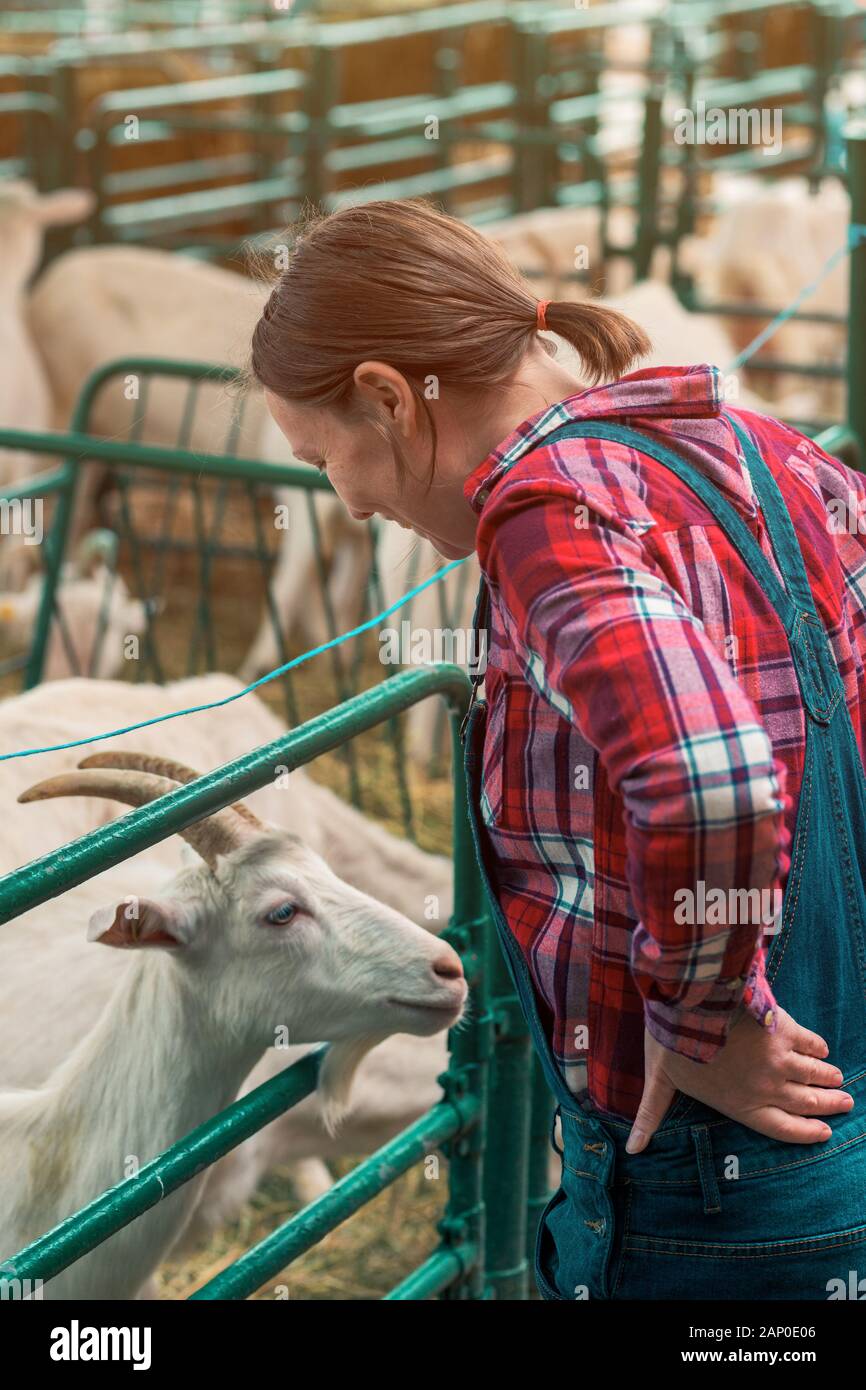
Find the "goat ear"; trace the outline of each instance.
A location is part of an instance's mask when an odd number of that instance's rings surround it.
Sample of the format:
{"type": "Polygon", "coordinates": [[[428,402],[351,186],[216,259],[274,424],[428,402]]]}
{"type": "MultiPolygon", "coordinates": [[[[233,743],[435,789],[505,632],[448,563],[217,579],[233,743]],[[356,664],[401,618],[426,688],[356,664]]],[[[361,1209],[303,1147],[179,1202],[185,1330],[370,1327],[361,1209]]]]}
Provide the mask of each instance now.
{"type": "Polygon", "coordinates": [[[66,188],[40,195],[37,200],[35,208],[40,224],[45,227],[49,226],[78,223],[91,214],[97,202],[92,191],[86,188],[66,188]]]}
{"type": "Polygon", "coordinates": [[[125,949],[147,947],[175,948],[187,945],[190,938],[189,923],[185,913],[178,903],[131,896],[118,904],[97,910],[90,918],[87,939],[106,945],[125,949]]]}

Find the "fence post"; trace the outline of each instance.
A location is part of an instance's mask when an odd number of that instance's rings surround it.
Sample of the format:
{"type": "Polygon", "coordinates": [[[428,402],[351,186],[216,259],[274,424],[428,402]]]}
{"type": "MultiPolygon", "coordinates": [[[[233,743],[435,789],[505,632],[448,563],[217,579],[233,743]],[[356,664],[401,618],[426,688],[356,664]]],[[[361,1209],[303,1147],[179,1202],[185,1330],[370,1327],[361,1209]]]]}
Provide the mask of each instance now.
{"type": "Polygon", "coordinates": [[[472,992],[469,1024],[451,1034],[449,1066],[440,1077],[444,1095],[462,1115],[462,1106],[473,1094],[481,1101],[480,1120],[442,1146],[449,1160],[449,1195],[446,1213],[437,1226],[444,1251],[476,1250],[479,1258],[444,1292],[445,1299],[483,1299],[485,1291],[483,1260],[486,1222],[484,1179],[490,1134],[486,1110],[492,1043],[490,1024],[490,983],[485,950],[488,932],[483,888],[477,866],[471,832],[458,724],[464,710],[449,706],[454,793],[453,812],[454,905],[446,939],[459,951],[472,992]]]}
{"type": "MultiPolygon", "coordinates": [[[[847,361],[847,423],[856,438],[860,469],[866,461],[866,303],[866,240],[851,245],[849,281],[850,286],[847,361]]],[[[845,131],[847,179],[851,198],[851,227],[866,225],[866,119],[860,118],[848,124],[845,131]]]]}
{"type": "Polygon", "coordinates": [[[302,184],[303,196],[315,206],[325,202],[329,189],[330,176],[326,163],[333,134],[330,124],[330,111],[337,101],[336,59],[326,36],[317,32],[312,40],[306,86],[303,95],[303,104],[308,123],[306,134],[302,184]]]}
{"type": "Polygon", "coordinates": [[[551,129],[548,97],[544,95],[547,52],[543,35],[529,22],[522,23],[519,18],[511,22],[512,69],[515,89],[515,104],[514,109],[515,141],[513,181],[514,211],[519,212],[556,204],[557,180],[554,170],[557,162],[555,134],[551,129]],[[552,145],[545,144],[545,136],[549,136],[552,145]]]}
{"type": "Polygon", "coordinates": [[[528,1296],[528,1269],[526,1256],[533,1052],[529,1034],[493,922],[489,920],[486,969],[489,973],[494,1042],[488,1081],[487,1132],[484,1192],[486,1223],[485,1261],[487,1298],[499,1300],[525,1300],[528,1296]]]}
{"type": "Polygon", "coordinates": [[[646,97],[644,111],[644,124],[638,171],[638,228],[634,252],[636,280],[644,279],[648,274],[658,235],[658,207],[663,97],[660,87],[653,83],[646,97]]]}
{"type": "Polygon", "coordinates": [[[23,689],[31,689],[42,681],[46,652],[52,623],[55,619],[58,588],[72,523],[74,501],[76,496],[77,466],[76,461],[67,458],[62,465],[66,478],[56,497],[55,510],[49,533],[43,540],[44,567],[42,591],[23,679],[23,689]]]}

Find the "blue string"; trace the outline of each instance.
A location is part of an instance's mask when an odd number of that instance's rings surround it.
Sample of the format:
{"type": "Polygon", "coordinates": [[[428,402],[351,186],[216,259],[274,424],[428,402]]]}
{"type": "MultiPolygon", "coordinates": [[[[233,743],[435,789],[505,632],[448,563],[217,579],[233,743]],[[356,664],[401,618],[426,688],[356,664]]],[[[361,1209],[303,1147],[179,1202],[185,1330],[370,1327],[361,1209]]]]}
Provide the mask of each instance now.
{"type": "MultiPolygon", "coordinates": [[[[239,692],[224,699],[186,708],[120,728],[73,741],[0,754],[0,762],[78,747],[118,736],[173,719],[217,708],[239,699],[315,656],[374,626],[431,584],[440,580],[470,557],[464,557],[448,564],[385,610],[359,626],[308,651],[266,674],[239,692]]],[[[850,224],[845,244],[830,256],[816,278],[800,292],[788,307],[780,312],[724,370],[731,371],[745,363],[783,323],[795,315],[802,303],[812,294],[845,254],[866,241],[866,224],[850,224]]]]}
{"type": "Polygon", "coordinates": [[[743,350],[724,370],[728,373],[745,364],[784,323],[794,316],[805,300],[811,296],[843,256],[866,239],[866,224],[851,224],[848,229],[848,235],[845,243],[830,256],[816,278],[799,293],[789,306],[782,310],[743,350]]]}
{"type": "Polygon", "coordinates": [[[389,607],[357,627],[326,642],[300,655],[263,676],[237,693],[219,700],[179,710],[106,732],[67,742],[0,754],[0,761],[4,761],[74,748],[121,735],[176,718],[220,707],[239,699],[315,656],[365,631],[387,617],[410,599],[466,561],[467,556],[450,563],[410,591],[389,607]]]}

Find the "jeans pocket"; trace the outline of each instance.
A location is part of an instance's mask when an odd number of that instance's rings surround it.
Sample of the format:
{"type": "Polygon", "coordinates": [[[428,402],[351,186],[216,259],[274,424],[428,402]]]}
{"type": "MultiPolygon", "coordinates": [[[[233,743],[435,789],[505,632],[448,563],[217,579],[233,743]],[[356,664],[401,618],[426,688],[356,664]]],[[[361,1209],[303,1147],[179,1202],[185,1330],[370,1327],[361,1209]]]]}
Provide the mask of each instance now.
{"type": "Polygon", "coordinates": [[[651,1239],[633,1233],[625,1243],[617,1286],[612,1296],[619,1300],[749,1300],[757,1303],[769,1300],[818,1301],[866,1298],[866,1224],[804,1239],[772,1242],[740,1242],[651,1239]]]}
{"type": "Polygon", "coordinates": [[[824,1146],[789,1145],[764,1138],[732,1122],[709,1126],[713,1149],[702,1175],[684,1148],[670,1151],[657,1173],[630,1180],[629,1220],[612,1297],[619,1299],[820,1300],[853,1296],[843,1290],[866,1285],[866,1169],[863,1134],[841,1135],[824,1146]],[[715,1204],[708,1201],[709,1183],[715,1204]]]}

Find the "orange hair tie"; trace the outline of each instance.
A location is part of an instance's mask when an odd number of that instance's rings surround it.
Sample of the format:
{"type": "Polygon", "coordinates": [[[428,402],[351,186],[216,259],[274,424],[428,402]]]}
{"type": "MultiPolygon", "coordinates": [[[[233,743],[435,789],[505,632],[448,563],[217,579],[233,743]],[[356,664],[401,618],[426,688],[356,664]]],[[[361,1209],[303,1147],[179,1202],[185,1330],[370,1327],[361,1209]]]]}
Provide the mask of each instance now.
{"type": "Polygon", "coordinates": [[[548,300],[539,300],[537,303],[537,331],[543,331],[547,330],[547,326],[545,316],[546,309],[552,301],[548,300]]]}

